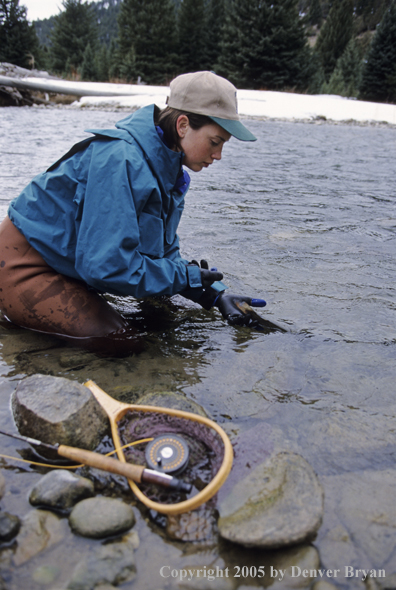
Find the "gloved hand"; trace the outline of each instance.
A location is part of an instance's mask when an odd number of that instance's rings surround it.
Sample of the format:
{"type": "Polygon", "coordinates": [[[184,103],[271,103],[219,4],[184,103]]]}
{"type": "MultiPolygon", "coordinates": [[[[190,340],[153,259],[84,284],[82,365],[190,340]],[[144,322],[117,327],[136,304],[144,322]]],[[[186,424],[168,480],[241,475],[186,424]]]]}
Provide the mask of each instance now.
{"type": "Polygon", "coordinates": [[[228,323],[232,325],[241,325],[253,327],[257,324],[257,320],[249,314],[249,311],[245,312],[240,309],[237,304],[241,304],[246,303],[250,306],[255,307],[264,307],[267,303],[262,299],[257,299],[233,294],[223,291],[219,295],[214,303],[214,306],[218,307],[224,318],[227,319],[228,323]]]}
{"type": "Polygon", "coordinates": [[[202,288],[206,289],[212,285],[215,281],[221,281],[223,277],[222,273],[218,272],[216,268],[213,268],[209,270],[209,266],[207,260],[201,260],[200,265],[196,260],[192,260],[188,265],[195,265],[200,268],[201,276],[202,288]]]}

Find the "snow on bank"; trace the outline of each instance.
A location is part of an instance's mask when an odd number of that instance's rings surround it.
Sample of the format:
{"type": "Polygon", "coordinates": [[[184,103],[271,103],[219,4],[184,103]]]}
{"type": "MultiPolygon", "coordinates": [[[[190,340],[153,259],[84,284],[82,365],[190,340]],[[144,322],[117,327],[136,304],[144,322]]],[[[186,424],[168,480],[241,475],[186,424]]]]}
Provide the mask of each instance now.
{"type": "MultiPolygon", "coordinates": [[[[333,95],[306,95],[282,92],[243,90],[238,90],[238,104],[239,114],[244,117],[284,119],[293,120],[313,120],[319,118],[336,121],[383,122],[396,125],[396,105],[360,101],[333,95]]],[[[76,108],[138,108],[154,102],[161,108],[165,106],[169,88],[152,86],[131,86],[128,87],[133,94],[128,96],[83,96],[72,105],[76,108]]]]}
{"type": "MultiPolygon", "coordinates": [[[[243,90],[238,90],[238,103],[240,115],[246,117],[298,120],[311,120],[322,118],[335,121],[384,122],[396,125],[396,105],[360,101],[333,95],[305,95],[282,92],[243,90]]],[[[73,108],[108,108],[114,110],[121,108],[132,110],[155,102],[160,108],[164,108],[169,91],[168,87],[158,86],[65,81],[66,80],[35,78],[30,76],[18,81],[18,85],[33,89],[41,89],[45,92],[56,92],[81,97],[72,104],[73,108]]]]}

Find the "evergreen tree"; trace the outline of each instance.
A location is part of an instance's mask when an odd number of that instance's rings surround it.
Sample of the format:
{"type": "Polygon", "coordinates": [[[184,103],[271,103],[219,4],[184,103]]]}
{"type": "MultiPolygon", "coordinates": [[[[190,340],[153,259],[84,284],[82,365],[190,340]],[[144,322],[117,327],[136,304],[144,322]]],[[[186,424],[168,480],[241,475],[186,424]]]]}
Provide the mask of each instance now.
{"type": "Polygon", "coordinates": [[[343,96],[354,97],[358,96],[360,82],[362,70],[362,60],[355,40],[351,39],[342,55],[338,60],[335,68],[328,83],[324,83],[321,92],[327,94],[335,94],[343,96]]]}
{"type": "Polygon", "coordinates": [[[363,71],[360,91],[362,99],[387,102],[396,102],[396,3],[395,0],[385,14],[377,30],[372,42],[363,71]]]}
{"type": "Polygon", "coordinates": [[[308,21],[310,25],[316,25],[320,28],[322,24],[323,16],[321,1],[319,0],[312,0],[310,4],[308,17],[308,21]]]}
{"type": "Polygon", "coordinates": [[[99,41],[101,45],[104,44],[108,47],[113,39],[117,38],[118,32],[118,24],[117,19],[118,19],[121,7],[121,0],[96,0],[89,3],[98,26],[99,41]]]}
{"type": "Polygon", "coordinates": [[[270,89],[294,88],[302,90],[307,87],[313,73],[311,55],[304,29],[298,13],[296,0],[231,0],[223,29],[222,50],[216,71],[227,77],[239,87],[270,89]]]}
{"type": "Polygon", "coordinates": [[[95,55],[92,49],[90,44],[88,44],[84,52],[82,65],[81,68],[81,79],[88,81],[97,81],[98,77],[97,67],[97,63],[95,59],[95,55]]]}
{"type": "Polygon", "coordinates": [[[82,3],[82,0],[63,0],[64,11],[55,17],[55,25],[51,36],[52,50],[52,67],[56,72],[69,74],[70,73],[76,73],[82,65],[86,48],[89,44],[94,53],[97,49],[98,39],[98,34],[97,29],[90,6],[82,3]]]}
{"type": "Polygon", "coordinates": [[[96,53],[95,58],[95,65],[97,80],[103,82],[109,81],[110,77],[110,54],[109,56],[110,49],[104,43],[101,47],[100,51],[96,53]]]}
{"type": "Polygon", "coordinates": [[[145,82],[151,84],[161,84],[167,82],[174,76],[176,68],[176,42],[175,9],[173,0],[124,0],[122,4],[119,19],[119,32],[117,53],[118,57],[118,72],[124,79],[137,81],[139,77],[145,82]]]}
{"type": "Polygon", "coordinates": [[[355,0],[355,10],[358,21],[359,31],[370,30],[375,30],[377,25],[379,24],[388,8],[389,8],[393,0],[355,0]]]}
{"type": "Polygon", "coordinates": [[[331,8],[327,18],[321,30],[315,46],[315,50],[319,56],[325,73],[326,80],[329,80],[338,60],[344,51],[353,34],[353,0],[335,0],[331,8]]]}
{"type": "Polygon", "coordinates": [[[198,71],[205,69],[207,59],[205,54],[206,50],[205,8],[204,0],[183,0],[178,12],[178,48],[180,72],[182,73],[198,71]]]}
{"type": "Polygon", "coordinates": [[[220,44],[221,40],[222,28],[224,24],[225,4],[225,0],[210,0],[206,8],[205,27],[205,46],[203,54],[204,56],[204,68],[206,69],[213,70],[217,61],[218,61],[221,50],[220,44]]]}
{"type": "Polygon", "coordinates": [[[29,24],[26,18],[26,7],[19,7],[19,0],[0,0],[0,62],[8,62],[18,66],[27,68],[39,65],[40,59],[40,55],[38,39],[33,25],[29,24]]]}

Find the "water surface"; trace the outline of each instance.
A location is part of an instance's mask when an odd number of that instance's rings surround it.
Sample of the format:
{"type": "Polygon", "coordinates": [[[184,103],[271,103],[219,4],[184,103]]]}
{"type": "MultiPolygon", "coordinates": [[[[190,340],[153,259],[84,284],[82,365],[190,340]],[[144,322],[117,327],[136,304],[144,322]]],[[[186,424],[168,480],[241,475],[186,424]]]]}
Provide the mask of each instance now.
{"type": "MultiPolygon", "coordinates": [[[[0,328],[0,428],[8,428],[12,417],[8,399],[20,378],[38,372],[83,381],[92,379],[113,396],[130,402],[151,391],[175,391],[197,402],[235,438],[261,425],[263,438],[256,442],[247,436],[254,458],[270,449],[298,452],[314,467],[326,491],[325,518],[314,545],[324,567],[385,568],[388,575],[396,571],[396,523],[387,492],[395,482],[395,398],[396,222],[395,165],[396,128],[270,121],[246,121],[259,141],[245,144],[232,140],[225,147],[222,161],[193,176],[179,233],[184,258],[206,259],[224,273],[224,280],[234,292],[267,299],[264,316],[289,328],[286,334],[265,334],[228,326],[217,311],[206,312],[176,296],[171,302],[138,303],[131,298],[112,300],[147,333],[147,348],[140,355],[119,359],[71,349],[56,340],[17,329],[0,328]],[[347,508],[355,494],[361,511],[351,515],[347,508]]],[[[77,141],[86,136],[83,129],[112,127],[125,113],[62,109],[4,108],[0,110],[1,197],[0,216],[4,217],[9,202],[34,176],[55,161],[77,141]]],[[[271,563],[272,557],[265,553],[231,548],[220,541],[209,545],[173,543],[165,539],[161,529],[145,519],[136,508],[141,545],[137,552],[137,580],[121,587],[136,589],[177,588],[177,580],[161,579],[158,573],[163,564],[178,568],[190,565],[235,565],[271,563]]],[[[40,565],[62,561],[57,581],[60,588],[82,553],[96,543],[70,535],[61,547],[55,547],[7,575],[7,589],[18,590],[28,579],[30,590],[44,588],[30,577],[40,565]]],[[[23,517],[30,509],[27,493],[41,475],[37,469],[8,460],[0,462],[9,489],[0,507],[23,517]]],[[[342,588],[365,588],[360,581],[341,578],[333,582],[342,588]]],[[[1,440],[4,451],[14,455],[24,445],[1,440]]],[[[234,579],[236,588],[248,582],[234,579]]]]}

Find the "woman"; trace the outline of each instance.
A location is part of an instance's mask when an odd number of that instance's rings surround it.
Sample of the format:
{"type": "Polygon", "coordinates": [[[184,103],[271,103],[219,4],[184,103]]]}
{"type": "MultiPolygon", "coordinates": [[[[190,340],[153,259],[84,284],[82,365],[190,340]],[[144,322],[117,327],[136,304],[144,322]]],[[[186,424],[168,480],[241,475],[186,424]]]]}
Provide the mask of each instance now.
{"type": "Polygon", "coordinates": [[[245,320],[235,303],[235,297],[223,294],[222,273],[208,269],[206,264],[190,263],[180,257],[177,230],[190,180],[182,165],[197,172],[221,158],[223,146],[233,136],[243,141],[252,141],[256,139],[240,122],[237,112],[236,89],[230,82],[210,72],[198,72],[177,77],[171,84],[167,107],[162,112],[154,105],[142,108],[116,124],[116,129],[93,131],[93,136],[77,144],[61,159],[35,178],[10,205],[7,217],[0,226],[0,308],[8,319],[22,327],[74,338],[103,337],[126,328],[126,320],[100,295],[104,293],[141,298],[154,295],[173,295],[178,293],[198,302],[208,310],[215,303],[226,317],[239,316],[245,320]]]}

